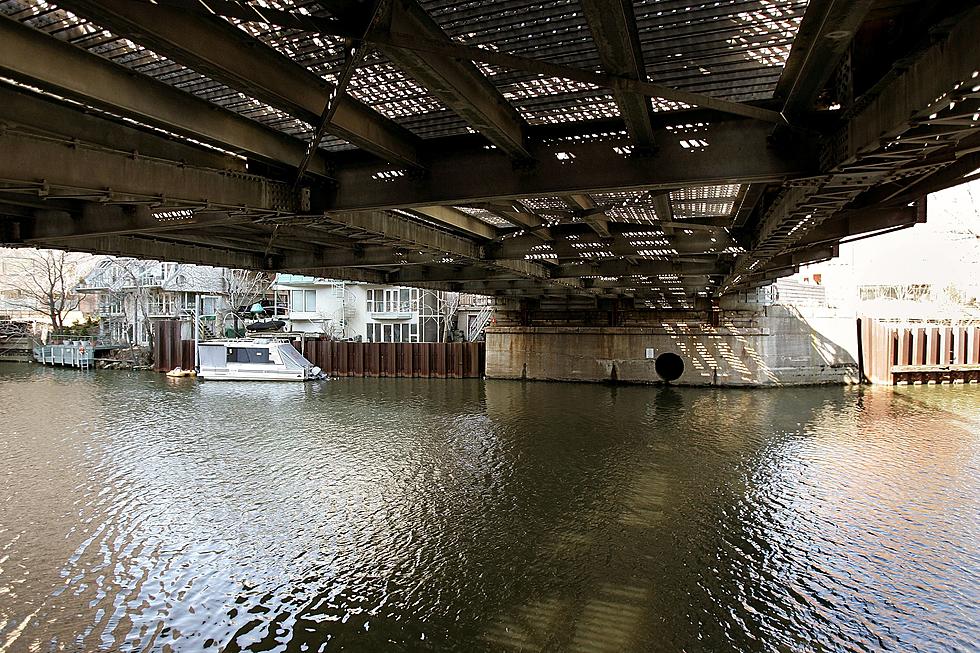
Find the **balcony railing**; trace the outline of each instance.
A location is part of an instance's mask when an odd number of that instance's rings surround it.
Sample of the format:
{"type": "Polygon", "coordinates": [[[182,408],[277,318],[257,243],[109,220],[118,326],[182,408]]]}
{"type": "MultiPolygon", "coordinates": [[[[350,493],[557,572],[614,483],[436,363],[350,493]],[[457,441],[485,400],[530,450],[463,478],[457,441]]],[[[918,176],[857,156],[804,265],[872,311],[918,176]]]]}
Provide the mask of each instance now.
{"type": "Polygon", "coordinates": [[[185,305],[184,303],[172,301],[165,301],[161,302],[157,301],[155,302],[149,302],[146,306],[146,312],[148,316],[155,317],[164,317],[177,316],[183,314],[194,314],[194,304],[185,305]]]}
{"type": "Polygon", "coordinates": [[[379,320],[409,319],[418,312],[418,303],[409,301],[369,301],[367,304],[367,312],[372,319],[379,320]]]}

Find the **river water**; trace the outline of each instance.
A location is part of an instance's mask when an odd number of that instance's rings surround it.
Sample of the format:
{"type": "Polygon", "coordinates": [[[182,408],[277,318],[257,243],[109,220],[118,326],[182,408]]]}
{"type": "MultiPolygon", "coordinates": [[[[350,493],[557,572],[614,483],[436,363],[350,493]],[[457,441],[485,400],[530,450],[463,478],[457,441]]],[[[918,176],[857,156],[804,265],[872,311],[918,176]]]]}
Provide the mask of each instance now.
{"type": "Polygon", "coordinates": [[[454,380],[346,379],[311,384],[203,383],[148,373],[74,371],[6,364],[0,375],[0,652],[17,651],[732,651],[976,651],[980,640],[980,387],[861,388],[830,387],[763,390],[719,390],[454,380]]]}

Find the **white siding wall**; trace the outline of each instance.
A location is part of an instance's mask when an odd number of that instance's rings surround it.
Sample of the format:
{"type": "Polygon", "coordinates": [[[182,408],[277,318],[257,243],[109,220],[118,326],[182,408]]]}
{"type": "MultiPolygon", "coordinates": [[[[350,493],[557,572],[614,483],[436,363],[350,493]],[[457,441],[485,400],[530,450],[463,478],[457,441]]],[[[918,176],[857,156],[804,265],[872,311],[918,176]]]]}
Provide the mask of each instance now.
{"type": "MultiPolygon", "coordinates": [[[[277,285],[279,291],[313,291],[316,297],[314,310],[290,311],[290,327],[292,331],[310,333],[329,333],[333,330],[339,336],[339,326],[335,326],[341,320],[347,320],[345,337],[366,336],[365,317],[366,294],[362,286],[351,284],[313,284],[277,285]]],[[[290,294],[291,309],[293,304],[290,294]]]]}
{"type": "MultiPolygon", "coordinates": [[[[346,317],[347,323],[345,337],[360,337],[366,341],[371,339],[375,325],[381,325],[382,339],[386,339],[384,325],[414,325],[417,341],[423,341],[423,329],[418,311],[413,312],[406,318],[393,319],[394,315],[389,315],[388,319],[381,317],[381,311],[368,313],[367,308],[368,291],[378,289],[390,289],[394,287],[364,284],[350,283],[344,285],[327,282],[309,282],[311,283],[277,284],[276,288],[281,291],[314,291],[316,295],[315,310],[291,311],[289,328],[294,332],[315,333],[330,333],[336,321],[346,317]],[[342,286],[344,290],[343,295],[338,291],[342,286]]],[[[341,335],[335,331],[335,335],[341,335]]]]}

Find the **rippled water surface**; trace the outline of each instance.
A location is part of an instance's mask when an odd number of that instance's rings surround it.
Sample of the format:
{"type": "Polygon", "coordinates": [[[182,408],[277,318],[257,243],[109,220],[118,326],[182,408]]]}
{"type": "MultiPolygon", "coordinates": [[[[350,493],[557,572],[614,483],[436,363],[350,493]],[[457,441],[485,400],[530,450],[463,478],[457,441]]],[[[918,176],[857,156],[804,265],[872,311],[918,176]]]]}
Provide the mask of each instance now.
{"type": "Polygon", "coordinates": [[[980,640],[980,387],[857,388],[814,388],[746,391],[406,379],[348,379],[316,384],[201,383],[146,373],[72,371],[5,364],[0,371],[0,651],[372,651],[405,650],[512,651],[976,651],[980,640]]]}

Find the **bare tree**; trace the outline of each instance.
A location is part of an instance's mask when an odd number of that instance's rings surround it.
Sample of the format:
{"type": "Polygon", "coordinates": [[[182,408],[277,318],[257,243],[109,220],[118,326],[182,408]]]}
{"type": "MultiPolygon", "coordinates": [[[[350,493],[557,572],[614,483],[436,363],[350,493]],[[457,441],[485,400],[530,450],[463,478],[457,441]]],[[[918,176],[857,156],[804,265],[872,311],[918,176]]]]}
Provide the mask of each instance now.
{"type": "Polygon", "coordinates": [[[15,259],[13,268],[21,281],[21,303],[24,307],[46,317],[50,320],[54,334],[62,332],[65,326],[65,320],[72,311],[78,310],[83,296],[76,291],[85,269],[91,265],[92,258],[88,255],[57,250],[25,250],[24,255],[15,259]]]}
{"type": "Polygon", "coordinates": [[[104,269],[107,297],[118,300],[123,309],[130,334],[130,345],[136,345],[144,339],[152,346],[152,332],[150,320],[149,301],[152,286],[147,281],[147,276],[151,269],[158,264],[154,261],[147,261],[130,258],[111,258],[105,265],[104,269]],[[132,314],[127,314],[130,309],[132,314]]]}
{"type": "Polygon", "coordinates": [[[456,317],[460,303],[460,293],[444,291],[430,291],[435,293],[437,304],[437,308],[439,315],[439,342],[448,342],[452,340],[452,335],[456,322],[456,317]]]}
{"type": "Polygon", "coordinates": [[[235,330],[238,331],[238,312],[241,307],[248,307],[262,299],[272,285],[273,279],[268,273],[238,269],[224,270],[224,289],[222,293],[226,301],[227,306],[219,309],[215,320],[215,325],[223,325],[229,316],[233,317],[235,330]]]}

